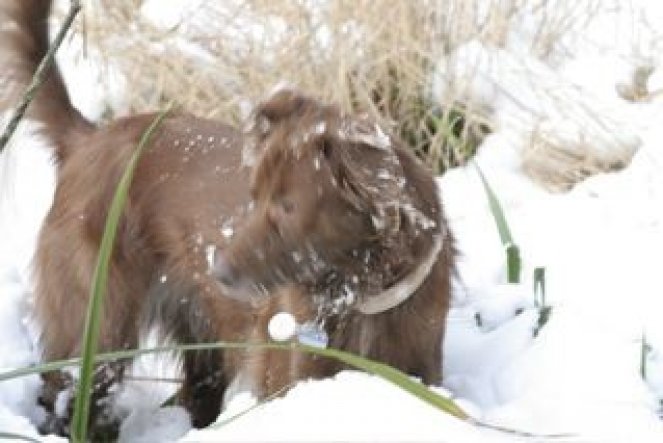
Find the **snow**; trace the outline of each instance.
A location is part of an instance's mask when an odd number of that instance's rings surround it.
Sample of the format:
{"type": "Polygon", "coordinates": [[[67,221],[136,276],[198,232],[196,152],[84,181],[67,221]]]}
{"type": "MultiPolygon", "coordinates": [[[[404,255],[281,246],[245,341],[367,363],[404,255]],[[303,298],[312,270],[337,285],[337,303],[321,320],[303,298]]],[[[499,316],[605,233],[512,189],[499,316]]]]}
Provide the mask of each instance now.
{"type": "MultiPolygon", "coordinates": [[[[0,156],[0,244],[2,248],[0,255],[0,323],[2,350],[0,357],[0,373],[27,366],[39,361],[39,354],[35,346],[36,328],[29,316],[29,308],[31,293],[30,264],[38,230],[52,199],[54,183],[54,172],[48,142],[38,133],[40,125],[27,119],[19,125],[15,137],[0,156]]],[[[31,422],[40,421],[42,412],[35,404],[40,381],[36,375],[0,382],[0,432],[37,436],[36,431],[31,422]]],[[[8,113],[0,114],[0,121],[2,128],[8,119],[8,113]]]]}
{"type": "MultiPolygon", "coordinates": [[[[663,104],[654,93],[648,101],[628,102],[622,95],[637,67],[651,65],[653,73],[646,84],[652,94],[663,87],[662,33],[654,24],[663,19],[663,5],[649,0],[560,2],[549,2],[550,9],[576,3],[575,20],[545,55],[536,50],[536,35],[545,19],[534,10],[523,12],[514,23],[501,50],[474,39],[460,46],[446,59],[441,59],[432,79],[434,97],[445,97],[451,81],[466,77],[465,98],[490,108],[496,131],[485,139],[475,159],[501,201],[523,260],[523,284],[506,284],[504,254],[477,170],[471,165],[453,170],[438,179],[450,225],[459,242],[460,262],[444,348],[444,395],[450,395],[474,417],[490,424],[541,434],[571,434],[561,439],[540,438],[536,441],[629,442],[663,442],[661,414],[663,395],[663,298],[659,272],[663,257],[663,128],[660,124],[663,104]],[[534,132],[545,135],[554,147],[601,162],[623,161],[627,166],[620,171],[595,174],[563,193],[551,193],[522,171],[534,132]],[[549,321],[537,333],[540,311],[534,296],[532,276],[538,266],[546,269],[546,302],[552,309],[549,321]],[[650,349],[646,354],[646,380],[641,380],[640,365],[643,334],[650,349]],[[591,20],[579,16],[596,6],[591,20]]],[[[301,382],[285,395],[253,408],[256,400],[241,391],[230,399],[217,424],[206,430],[191,430],[187,412],[177,407],[158,408],[175,391],[175,384],[140,382],[140,376],[178,378],[177,363],[173,356],[144,356],[132,365],[130,379],[118,394],[118,406],[129,415],[122,425],[120,441],[370,441],[510,442],[523,440],[516,435],[480,428],[445,415],[393,386],[370,375],[347,370],[327,380],[301,382]]],[[[36,327],[30,316],[30,261],[38,230],[52,198],[55,175],[47,141],[37,134],[37,123],[24,121],[8,150],[0,156],[0,343],[0,372],[37,362],[36,327]]],[[[0,431],[38,437],[34,425],[44,412],[34,405],[40,380],[32,376],[0,382],[0,431]]],[[[92,118],[100,118],[106,105],[123,112],[122,79],[110,88],[95,88],[104,72],[88,60],[92,74],[76,73],[76,50],[60,56],[66,82],[79,87],[72,100],[92,118]]],[[[167,6],[150,0],[140,9],[143,18],[155,26],[174,27],[189,15],[201,16],[198,2],[177,1],[167,6]]],[[[155,331],[146,335],[143,347],[154,343],[155,331]]],[[[565,163],[545,164],[553,174],[565,163]]],[[[60,441],[55,436],[41,437],[42,441],[60,441]]]]}
{"type": "MultiPolygon", "coordinates": [[[[345,371],[330,379],[314,382],[310,381],[302,382],[292,389],[286,397],[273,400],[239,418],[226,423],[215,432],[193,430],[183,438],[183,442],[226,441],[234,442],[253,441],[399,441],[473,442],[480,441],[492,442],[511,441],[500,435],[487,434],[465,423],[439,413],[419,400],[372,376],[352,371],[345,371]],[[361,393],[349,397],[350,392],[361,393]]],[[[232,411],[224,413],[219,419],[219,423],[236,415],[232,403],[228,408],[232,411]]],[[[251,403],[240,397],[242,406],[236,410],[245,410],[251,403]]]]}
{"type": "Polygon", "coordinates": [[[119,443],[149,443],[163,441],[172,441],[184,435],[191,426],[189,417],[184,409],[177,407],[166,407],[154,410],[146,409],[138,409],[131,413],[127,419],[121,424],[119,443]]]}

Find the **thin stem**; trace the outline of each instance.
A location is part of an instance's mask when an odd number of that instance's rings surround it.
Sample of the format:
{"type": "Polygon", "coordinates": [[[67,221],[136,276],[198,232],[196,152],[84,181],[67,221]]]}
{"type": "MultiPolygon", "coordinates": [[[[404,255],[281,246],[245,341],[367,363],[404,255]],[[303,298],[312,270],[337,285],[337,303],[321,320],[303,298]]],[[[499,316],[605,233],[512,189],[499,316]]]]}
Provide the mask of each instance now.
{"type": "Polygon", "coordinates": [[[119,223],[137,163],[143,150],[171,108],[171,105],[158,114],[143,134],[119,182],[109,209],[93,276],[84,329],[82,348],[82,359],[72,422],[72,440],[77,443],[83,443],[87,441],[88,422],[91,405],[91,398],[94,362],[100,333],[103,305],[109,274],[108,270],[119,223]]]}
{"type": "Polygon", "coordinates": [[[0,153],[4,150],[24,115],[28,107],[34,98],[39,88],[45,80],[48,71],[54,63],[54,57],[64,38],[71,26],[75,17],[81,8],[80,0],[70,0],[70,9],[52,44],[44,57],[39,64],[32,78],[31,82],[24,93],[20,104],[15,108],[8,124],[0,139],[0,153]]]}

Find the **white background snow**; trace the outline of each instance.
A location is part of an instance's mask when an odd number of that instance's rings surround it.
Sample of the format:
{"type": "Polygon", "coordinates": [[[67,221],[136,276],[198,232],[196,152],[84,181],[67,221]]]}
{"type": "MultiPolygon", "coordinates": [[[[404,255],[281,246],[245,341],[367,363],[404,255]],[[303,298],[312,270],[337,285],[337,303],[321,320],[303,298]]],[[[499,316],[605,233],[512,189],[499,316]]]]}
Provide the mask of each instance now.
{"type": "MultiPolygon", "coordinates": [[[[461,255],[458,281],[444,346],[445,390],[477,418],[489,423],[540,434],[569,434],[562,438],[537,438],[533,441],[663,442],[663,422],[660,417],[663,397],[663,147],[663,100],[656,97],[637,103],[626,101],[617,92],[630,82],[635,69],[645,64],[654,69],[647,86],[651,93],[663,89],[663,4],[656,1],[606,1],[585,27],[569,28],[546,57],[532,55],[530,49],[540,18],[533,12],[516,21],[504,48],[497,50],[473,41],[457,49],[430,74],[433,94],[442,97],[448,80],[474,72],[466,93],[490,109],[498,128],[482,144],[476,159],[499,197],[524,260],[523,285],[505,285],[505,257],[480,180],[473,166],[448,171],[438,182],[461,255]],[[533,130],[543,128],[564,146],[585,146],[593,156],[615,158],[635,152],[631,163],[622,171],[591,176],[567,192],[551,193],[522,173],[521,163],[533,130]],[[553,314],[535,339],[532,334],[538,318],[531,278],[534,267],[546,267],[547,301],[553,314]],[[646,356],[647,380],[640,378],[641,337],[652,347],[646,356]],[[478,312],[484,322],[478,327],[475,318],[478,312]]],[[[187,415],[179,408],[155,409],[162,397],[136,382],[125,393],[122,403],[140,407],[123,425],[123,441],[224,441],[424,441],[479,442],[521,441],[522,437],[478,428],[451,418],[377,378],[349,370],[329,380],[301,382],[284,397],[265,404],[229,424],[202,431],[189,430],[187,415]]],[[[0,163],[0,371],[35,363],[34,326],[29,320],[30,258],[41,219],[49,207],[55,172],[42,142],[25,123],[0,163]]],[[[37,377],[0,382],[0,430],[38,437],[31,422],[39,419],[40,412],[34,405],[37,377]]],[[[67,82],[76,86],[75,103],[95,119],[106,102],[122,108],[122,78],[104,98],[92,93],[97,77],[93,61],[74,59],[71,47],[59,56],[67,82]]],[[[170,21],[188,7],[186,2],[163,2],[148,1],[143,11],[146,19],[170,21]]],[[[231,417],[252,404],[252,399],[238,395],[218,421],[231,417]]],[[[147,362],[142,370],[147,374],[154,365],[147,362]]]]}

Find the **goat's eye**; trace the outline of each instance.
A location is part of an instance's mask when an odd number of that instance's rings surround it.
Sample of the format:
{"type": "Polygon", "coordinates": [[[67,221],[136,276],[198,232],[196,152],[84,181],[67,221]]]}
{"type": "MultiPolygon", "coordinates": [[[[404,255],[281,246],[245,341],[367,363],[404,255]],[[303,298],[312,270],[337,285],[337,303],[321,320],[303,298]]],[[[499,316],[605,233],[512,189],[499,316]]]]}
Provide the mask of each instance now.
{"type": "Polygon", "coordinates": [[[326,138],[325,137],[322,141],[321,148],[322,153],[324,157],[328,159],[331,157],[332,151],[332,145],[330,141],[326,138]]]}

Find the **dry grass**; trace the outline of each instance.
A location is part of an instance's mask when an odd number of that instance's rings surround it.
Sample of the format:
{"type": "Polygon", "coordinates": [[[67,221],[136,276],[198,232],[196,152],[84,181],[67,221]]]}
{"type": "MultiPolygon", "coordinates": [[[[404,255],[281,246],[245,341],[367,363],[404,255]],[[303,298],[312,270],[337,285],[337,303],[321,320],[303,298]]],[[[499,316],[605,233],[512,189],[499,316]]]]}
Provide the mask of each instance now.
{"type": "MultiPolygon", "coordinates": [[[[106,61],[119,68],[129,82],[131,112],[153,110],[165,101],[175,98],[182,107],[199,115],[239,123],[246,113],[247,105],[259,100],[277,83],[285,81],[326,100],[338,103],[345,110],[367,112],[387,126],[391,125],[437,172],[462,163],[470,157],[491,125],[490,113],[465,98],[463,81],[454,83],[444,97],[431,98],[431,73],[436,63],[460,45],[474,38],[499,48],[505,44],[512,21],[525,10],[537,12],[542,18],[531,52],[544,58],[562,31],[578,22],[576,1],[523,0],[189,0],[189,14],[165,28],[149,21],[141,10],[147,0],[86,0],[84,4],[84,20],[77,31],[84,34],[87,44],[100,48],[106,61]]],[[[584,7],[597,0],[583,0],[584,7]]]]}
{"type": "MultiPolygon", "coordinates": [[[[472,153],[481,135],[477,125],[488,122],[484,116],[452,98],[446,103],[431,103],[428,85],[431,67],[437,58],[476,33],[476,27],[458,26],[468,20],[451,20],[460,13],[469,15],[474,1],[386,0],[338,0],[318,3],[325,7],[312,7],[314,0],[257,0],[203,1],[200,9],[192,6],[190,16],[169,29],[155,26],[140,13],[143,0],[97,0],[84,3],[84,22],[78,25],[88,44],[100,48],[106,61],[118,67],[130,81],[128,93],[131,98],[131,112],[151,110],[172,97],[183,107],[200,115],[239,123],[245,113],[245,103],[255,102],[276,84],[285,81],[325,99],[338,103],[343,109],[366,112],[395,128],[437,170],[461,163],[472,153]],[[460,141],[449,142],[446,131],[439,131],[439,124],[452,126],[460,141]]],[[[496,5],[490,22],[482,26],[488,39],[499,34],[497,29],[506,18],[496,5]]]]}
{"type": "Polygon", "coordinates": [[[591,144],[565,145],[562,150],[559,146],[559,141],[553,139],[544,132],[533,132],[528,149],[524,151],[523,160],[523,169],[526,174],[538,182],[545,188],[553,192],[564,192],[570,190],[574,184],[578,183],[590,176],[600,172],[615,171],[624,168],[631,156],[625,156],[624,161],[614,160],[604,160],[594,155],[591,144]]]}

